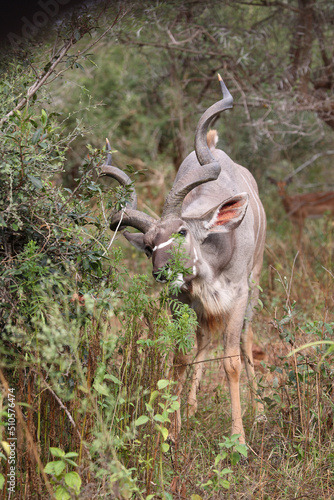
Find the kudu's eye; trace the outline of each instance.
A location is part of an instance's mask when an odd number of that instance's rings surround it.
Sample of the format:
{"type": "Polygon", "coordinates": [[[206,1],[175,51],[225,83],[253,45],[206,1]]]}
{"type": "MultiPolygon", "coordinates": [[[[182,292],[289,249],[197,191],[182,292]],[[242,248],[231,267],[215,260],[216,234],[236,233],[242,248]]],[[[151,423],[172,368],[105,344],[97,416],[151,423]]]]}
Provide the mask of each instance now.
{"type": "Polygon", "coordinates": [[[152,248],[148,246],[147,247],[146,245],[144,250],[147,257],[150,258],[152,257],[152,252],[153,254],[152,248]]]}
{"type": "Polygon", "coordinates": [[[187,232],[187,230],[183,228],[179,230],[178,234],[180,234],[182,236],[186,236],[187,232]]]}

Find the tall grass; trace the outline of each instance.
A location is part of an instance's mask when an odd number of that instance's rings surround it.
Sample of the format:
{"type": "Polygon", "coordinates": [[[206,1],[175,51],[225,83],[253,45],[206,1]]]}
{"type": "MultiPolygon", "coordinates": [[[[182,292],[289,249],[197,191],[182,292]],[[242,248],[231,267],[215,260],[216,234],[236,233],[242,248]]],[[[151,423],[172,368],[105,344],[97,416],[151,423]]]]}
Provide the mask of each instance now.
{"type": "MultiPolygon", "coordinates": [[[[2,383],[15,388],[17,407],[17,498],[47,498],[52,490],[56,498],[188,498],[197,499],[242,498],[285,499],[305,497],[330,500],[334,495],[333,388],[333,352],[328,352],[328,345],[319,343],[286,357],[291,351],[316,340],[333,340],[332,279],[330,272],[331,236],[329,232],[316,242],[317,226],[309,226],[302,253],[296,256],[294,239],[279,234],[268,241],[264,278],[263,311],[256,316],[255,329],[263,360],[257,364],[259,383],[258,397],[265,403],[267,422],[254,422],[246,379],[242,379],[242,387],[248,449],[247,462],[234,460],[233,443],[228,437],[230,426],[229,399],[219,361],[208,361],[199,397],[199,409],[196,417],[188,418],[185,401],[181,401],[183,428],[176,448],[168,445],[168,425],[178,405],[169,376],[175,331],[165,306],[165,296],[154,298],[150,292],[149,279],[144,276],[131,276],[120,265],[110,281],[102,285],[96,294],[76,295],[70,281],[41,287],[37,281],[32,294],[38,300],[38,310],[32,313],[30,325],[15,323],[3,338],[1,363],[2,383]],[[70,485],[68,474],[75,471],[82,482],[70,485]],[[315,261],[317,254],[324,264],[315,261]]],[[[2,398],[2,439],[6,442],[6,414],[8,399],[2,398]]],[[[214,342],[210,358],[223,356],[218,337],[214,342]]],[[[2,475],[7,478],[8,464],[3,450],[2,475]]],[[[195,326],[191,322],[183,325],[183,334],[195,326]]],[[[190,321],[187,310],[179,318],[190,321]]],[[[5,499],[8,490],[5,482],[2,491],[5,499]]]]}

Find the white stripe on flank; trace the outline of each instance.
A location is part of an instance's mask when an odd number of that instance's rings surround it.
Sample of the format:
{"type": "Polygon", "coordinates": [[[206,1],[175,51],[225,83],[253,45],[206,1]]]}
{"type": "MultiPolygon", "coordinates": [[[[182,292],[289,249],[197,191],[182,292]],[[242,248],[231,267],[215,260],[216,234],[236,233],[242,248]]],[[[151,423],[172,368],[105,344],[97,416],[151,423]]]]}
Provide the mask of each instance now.
{"type": "Polygon", "coordinates": [[[258,229],[256,237],[256,245],[257,245],[259,237],[259,235],[262,223],[262,219],[260,207],[257,201],[257,195],[252,187],[248,182],[241,172],[240,173],[243,178],[245,182],[248,186],[252,194],[252,195],[257,207],[259,218],[259,222],[258,229]]]}
{"type": "Polygon", "coordinates": [[[158,245],[153,248],[153,252],[157,250],[165,247],[169,245],[174,241],[174,237],[172,238],[169,239],[169,240],[158,245]]]}

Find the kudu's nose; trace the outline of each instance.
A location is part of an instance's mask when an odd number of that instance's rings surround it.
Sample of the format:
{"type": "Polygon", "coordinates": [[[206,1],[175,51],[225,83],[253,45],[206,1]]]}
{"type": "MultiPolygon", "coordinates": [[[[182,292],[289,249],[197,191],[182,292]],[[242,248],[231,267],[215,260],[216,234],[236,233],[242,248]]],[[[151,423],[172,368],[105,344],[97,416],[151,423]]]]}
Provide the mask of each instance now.
{"type": "Polygon", "coordinates": [[[152,272],[153,276],[155,280],[162,283],[166,283],[167,282],[170,275],[170,270],[168,264],[167,266],[152,272]]]}

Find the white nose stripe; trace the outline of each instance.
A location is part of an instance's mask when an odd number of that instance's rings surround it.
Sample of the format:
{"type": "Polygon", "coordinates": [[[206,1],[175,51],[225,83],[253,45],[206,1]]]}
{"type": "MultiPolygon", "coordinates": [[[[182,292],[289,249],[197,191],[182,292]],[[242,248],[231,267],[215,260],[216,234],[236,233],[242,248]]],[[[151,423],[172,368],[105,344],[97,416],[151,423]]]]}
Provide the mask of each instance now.
{"type": "Polygon", "coordinates": [[[164,242],[158,245],[153,248],[153,252],[154,252],[159,249],[163,248],[169,245],[173,242],[175,238],[173,238],[175,237],[171,238],[167,241],[164,242]]]}

